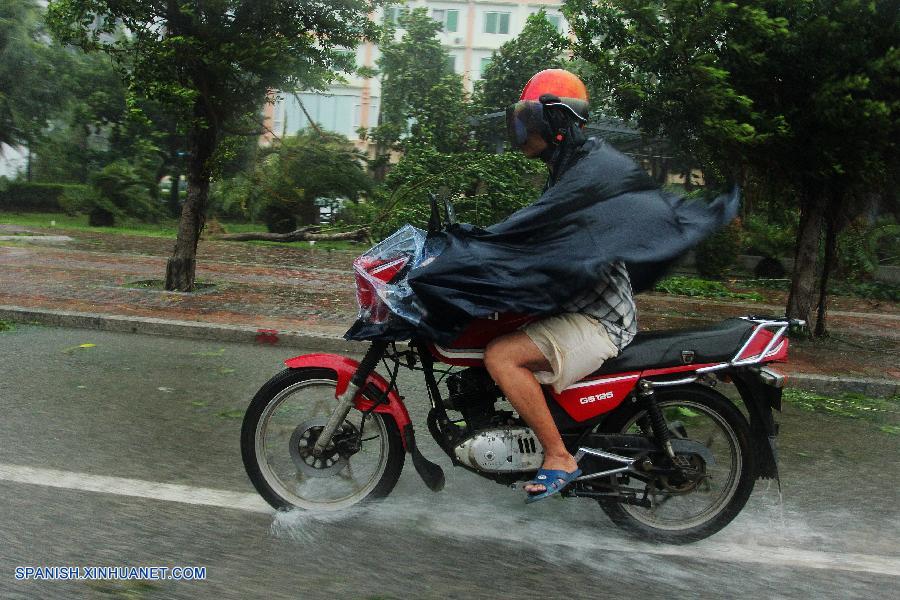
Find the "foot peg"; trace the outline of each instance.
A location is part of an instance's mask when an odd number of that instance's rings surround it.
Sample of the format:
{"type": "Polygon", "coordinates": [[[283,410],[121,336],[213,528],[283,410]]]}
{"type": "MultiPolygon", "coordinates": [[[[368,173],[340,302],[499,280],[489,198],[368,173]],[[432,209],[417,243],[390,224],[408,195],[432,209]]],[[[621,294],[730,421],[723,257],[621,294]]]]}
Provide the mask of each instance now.
{"type": "Polygon", "coordinates": [[[439,492],[444,488],[445,482],[445,476],[441,467],[425,458],[418,449],[416,444],[415,437],[412,425],[408,424],[404,429],[404,439],[407,451],[411,454],[414,466],[416,470],[428,488],[435,492],[439,492]]]}

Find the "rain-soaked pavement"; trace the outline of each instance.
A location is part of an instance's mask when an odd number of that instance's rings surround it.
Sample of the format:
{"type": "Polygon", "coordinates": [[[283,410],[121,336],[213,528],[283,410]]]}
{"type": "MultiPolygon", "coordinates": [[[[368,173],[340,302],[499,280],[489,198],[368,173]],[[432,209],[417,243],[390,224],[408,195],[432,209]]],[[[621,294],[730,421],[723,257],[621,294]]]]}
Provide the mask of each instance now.
{"type": "Polygon", "coordinates": [[[291,513],[276,518],[262,509],[243,471],[239,451],[240,417],[254,391],[295,352],[287,348],[223,344],[89,331],[21,326],[0,337],[0,598],[454,598],[561,597],[672,598],[749,597],[780,598],[867,598],[893,595],[900,586],[899,437],[862,422],[787,409],[781,418],[783,502],[775,485],[760,481],[746,509],[728,528],[708,540],[682,548],[647,544],[622,536],[597,507],[586,501],[550,501],[526,507],[519,493],[450,467],[424,429],[424,390],[414,374],[400,380],[424,453],[447,468],[448,487],[438,495],[426,490],[409,463],[391,497],[375,507],[325,516],[291,513]],[[206,580],[190,582],[14,581],[16,566],[206,566],[206,580]]]}

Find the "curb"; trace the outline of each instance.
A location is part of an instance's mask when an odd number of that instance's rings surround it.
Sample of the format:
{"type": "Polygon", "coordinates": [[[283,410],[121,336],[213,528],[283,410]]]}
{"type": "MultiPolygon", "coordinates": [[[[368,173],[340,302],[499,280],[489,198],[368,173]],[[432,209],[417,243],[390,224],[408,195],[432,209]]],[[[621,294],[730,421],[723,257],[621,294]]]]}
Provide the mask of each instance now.
{"type": "Polygon", "coordinates": [[[173,320],[148,317],[128,316],[44,309],[34,309],[16,306],[0,305],[0,318],[13,322],[125,333],[132,333],[238,343],[255,343],[276,345],[350,354],[364,354],[363,344],[345,340],[340,336],[314,331],[278,331],[267,329],[192,321],[173,320]]]}
{"type": "Polygon", "coordinates": [[[797,374],[787,373],[787,387],[793,387],[826,395],[837,393],[857,393],[872,397],[890,398],[900,394],[900,384],[897,380],[843,377],[839,377],[798,373],[797,374]]]}
{"type": "MultiPolygon", "coordinates": [[[[155,335],[238,343],[260,343],[356,355],[365,353],[362,343],[348,341],[339,336],[315,331],[277,331],[246,326],[235,326],[193,321],[185,321],[146,317],[128,316],[43,309],[33,309],[15,306],[0,305],[0,318],[14,322],[115,332],[155,335]]],[[[788,386],[824,394],[847,393],[858,393],[878,397],[891,397],[900,394],[900,380],[841,377],[788,372],[788,386]]]]}

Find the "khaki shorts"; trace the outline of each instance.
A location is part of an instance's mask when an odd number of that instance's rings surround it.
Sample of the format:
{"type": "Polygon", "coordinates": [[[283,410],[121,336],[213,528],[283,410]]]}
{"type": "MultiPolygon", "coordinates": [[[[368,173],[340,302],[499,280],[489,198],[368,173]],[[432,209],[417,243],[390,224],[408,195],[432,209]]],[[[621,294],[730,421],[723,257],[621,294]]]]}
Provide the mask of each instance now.
{"type": "Polygon", "coordinates": [[[553,390],[557,393],[598,369],[605,361],[618,355],[618,349],[610,339],[606,330],[596,319],[580,313],[565,313],[537,321],[520,328],[534,342],[551,365],[552,372],[540,371],[534,373],[540,383],[552,386],[553,390]]]}

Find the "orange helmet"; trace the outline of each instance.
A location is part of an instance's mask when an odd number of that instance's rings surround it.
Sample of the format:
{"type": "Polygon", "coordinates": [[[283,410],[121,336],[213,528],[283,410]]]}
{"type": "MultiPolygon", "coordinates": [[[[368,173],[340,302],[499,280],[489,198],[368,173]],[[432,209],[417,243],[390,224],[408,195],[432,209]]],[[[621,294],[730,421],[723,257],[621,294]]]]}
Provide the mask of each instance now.
{"type": "Polygon", "coordinates": [[[578,115],[586,121],[588,115],[589,99],[585,84],[574,74],[563,69],[546,69],[535,74],[526,84],[520,96],[520,101],[541,101],[542,97],[548,95],[555,96],[558,100],[567,105],[578,115]]]}
{"type": "Polygon", "coordinates": [[[507,108],[507,127],[509,140],[513,147],[520,148],[531,133],[539,133],[549,144],[558,145],[572,136],[572,132],[580,130],[587,121],[589,107],[587,90],[583,82],[571,72],[561,69],[546,69],[535,74],[526,84],[521,94],[519,101],[507,108]]]}

